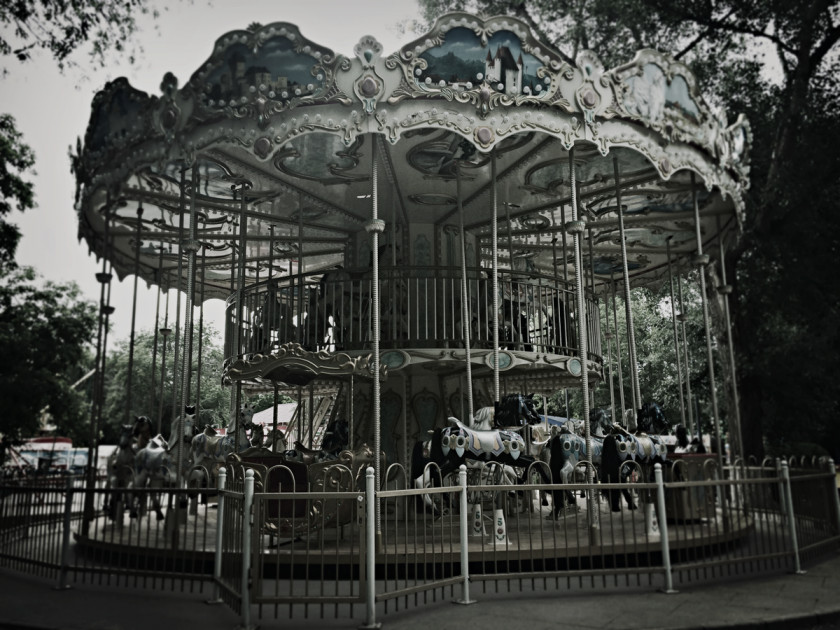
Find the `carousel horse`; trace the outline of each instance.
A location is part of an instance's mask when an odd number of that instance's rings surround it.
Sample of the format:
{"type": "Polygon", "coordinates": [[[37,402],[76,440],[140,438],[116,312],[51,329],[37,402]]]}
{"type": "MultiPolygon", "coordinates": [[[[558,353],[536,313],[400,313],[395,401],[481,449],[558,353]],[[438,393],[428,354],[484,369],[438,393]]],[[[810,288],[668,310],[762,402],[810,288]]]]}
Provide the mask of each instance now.
{"type": "MultiPolygon", "coordinates": [[[[135,489],[173,487],[176,482],[176,474],[167,441],[159,434],[150,440],[148,444],[137,452],[134,462],[135,481],[134,485],[135,489]]],[[[145,513],[146,499],[144,494],[136,494],[130,512],[131,517],[136,517],[145,513]]],[[[151,493],[152,504],[157,520],[162,520],[164,516],[161,509],[159,493],[151,493]]]]}
{"type": "Polygon", "coordinates": [[[196,409],[195,405],[187,405],[184,410],[184,414],[176,418],[172,423],[170,429],[170,435],[167,441],[168,447],[168,451],[173,463],[176,467],[180,457],[182,475],[190,469],[189,454],[190,444],[193,437],[196,409]]]}
{"type": "Polygon", "coordinates": [[[134,445],[136,452],[146,447],[152,438],[152,422],[147,416],[140,416],[136,418],[133,431],[133,436],[135,441],[134,445]]]}
{"type": "Polygon", "coordinates": [[[536,409],[532,394],[525,395],[521,394],[508,394],[503,397],[496,407],[493,420],[495,428],[501,428],[522,427],[541,423],[542,419],[536,409]]]}
{"type": "MultiPolygon", "coordinates": [[[[660,434],[666,432],[669,428],[664,415],[659,405],[653,402],[646,402],[636,413],[638,431],[633,433],[623,430],[615,432],[604,439],[602,458],[602,481],[620,483],[625,477],[629,467],[627,462],[635,462],[640,467],[644,481],[650,481],[653,477],[653,471],[655,463],[667,464],[667,447],[660,434]]],[[[618,490],[609,490],[608,494],[612,511],[620,511],[618,490]]],[[[650,503],[651,497],[645,495],[646,502],[650,503]]]]}
{"type": "MultiPolygon", "coordinates": [[[[475,425],[468,427],[455,418],[450,416],[449,421],[453,426],[433,431],[429,440],[415,444],[412,455],[411,472],[415,487],[427,487],[431,484],[440,485],[447,476],[457,471],[461,464],[468,464],[468,461],[505,466],[513,470],[520,469],[528,470],[537,460],[532,456],[525,453],[526,447],[524,438],[517,432],[498,427],[498,415],[494,413],[494,425],[498,428],[488,429],[478,429],[475,425]],[[431,475],[430,464],[438,466],[439,474],[431,475]]],[[[513,421],[512,426],[523,426],[534,421],[530,414],[513,421]]],[[[551,479],[540,465],[535,468],[546,484],[551,484],[551,479]]],[[[513,474],[516,483],[524,483],[527,479],[527,471],[519,475],[513,474]]],[[[489,414],[480,410],[478,414],[485,423],[489,414]]],[[[516,405],[520,405],[522,401],[516,399],[516,405]]]]}
{"type": "MultiPolygon", "coordinates": [[[[549,464],[552,476],[560,484],[568,484],[572,482],[580,464],[589,460],[584,428],[581,422],[569,421],[557,430],[549,442],[550,459],[549,464]]],[[[599,472],[599,477],[603,476],[602,469],[604,441],[613,429],[605,411],[600,409],[590,411],[590,436],[592,447],[591,459],[593,467],[599,472]]],[[[554,516],[558,514],[564,500],[569,506],[575,503],[573,493],[566,491],[555,491],[553,495],[554,499],[554,516]]],[[[629,492],[626,489],[623,493],[630,509],[635,509],[635,505],[629,492]]]]}
{"type": "Polygon", "coordinates": [[[239,413],[235,418],[231,428],[224,436],[218,435],[216,430],[209,426],[193,438],[190,447],[193,467],[204,466],[210,469],[215,469],[217,465],[222,465],[230,454],[237,452],[237,441],[239,445],[239,451],[244,450],[250,446],[247,434],[247,430],[253,429],[255,425],[251,421],[254,414],[254,408],[251,403],[246,402],[241,405],[239,413]]]}
{"type": "Polygon", "coordinates": [[[339,453],[347,448],[349,444],[349,423],[345,420],[336,418],[329,422],[326,428],[320,449],[310,449],[306,447],[299,441],[295,443],[295,448],[284,451],[283,455],[286,461],[310,464],[330,461],[338,459],[339,453]]]}
{"type": "Polygon", "coordinates": [[[107,466],[107,480],[106,485],[107,489],[112,491],[107,496],[105,509],[109,519],[115,521],[121,518],[127,491],[131,488],[134,480],[133,476],[135,453],[133,446],[133,437],[136,424],[122,425],[117,449],[109,456],[107,466]]]}

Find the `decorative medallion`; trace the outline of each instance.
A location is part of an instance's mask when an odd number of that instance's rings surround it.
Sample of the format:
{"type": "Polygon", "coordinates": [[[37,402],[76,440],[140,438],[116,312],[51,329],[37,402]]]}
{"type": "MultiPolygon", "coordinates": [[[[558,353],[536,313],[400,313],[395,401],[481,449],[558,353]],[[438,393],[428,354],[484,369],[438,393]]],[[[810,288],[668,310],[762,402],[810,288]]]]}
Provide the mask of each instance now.
{"type": "Polygon", "coordinates": [[[410,360],[409,354],[398,350],[391,350],[381,354],[380,359],[380,363],[385,366],[390,370],[395,370],[407,365],[410,360]]]}
{"type": "MultiPolygon", "coordinates": [[[[502,371],[509,369],[513,363],[513,356],[509,353],[501,350],[498,354],[499,370],[502,371]]],[[[494,366],[494,357],[492,352],[489,352],[485,357],[485,364],[492,369],[494,366]]]]}
{"type": "Polygon", "coordinates": [[[577,358],[572,358],[567,361],[566,367],[569,373],[576,377],[580,376],[582,373],[582,365],[581,361],[577,358]]]}

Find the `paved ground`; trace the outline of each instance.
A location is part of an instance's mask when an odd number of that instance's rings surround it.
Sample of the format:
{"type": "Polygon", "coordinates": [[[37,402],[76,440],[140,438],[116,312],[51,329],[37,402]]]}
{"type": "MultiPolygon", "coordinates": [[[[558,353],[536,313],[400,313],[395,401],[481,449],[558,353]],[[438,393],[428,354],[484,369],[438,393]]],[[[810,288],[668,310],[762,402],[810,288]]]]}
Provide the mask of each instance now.
{"type": "MultiPolygon", "coordinates": [[[[476,587],[473,593],[477,603],[470,606],[454,605],[447,600],[405,611],[378,616],[384,627],[405,630],[484,630],[496,628],[538,630],[549,629],[608,629],[771,628],[790,630],[827,630],[840,627],[840,553],[810,568],[803,575],[779,574],[751,580],[692,586],[672,595],[650,590],[591,593],[549,593],[527,596],[484,594],[476,587]]],[[[239,619],[228,607],[204,603],[210,593],[171,592],[100,585],[80,584],[66,590],[54,590],[54,582],[0,568],[0,628],[43,630],[229,630],[239,625],[239,619]]],[[[261,628],[357,628],[364,622],[364,610],[357,610],[355,619],[319,619],[319,613],[310,611],[310,619],[269,619],[255,620],[261,628]]]]}

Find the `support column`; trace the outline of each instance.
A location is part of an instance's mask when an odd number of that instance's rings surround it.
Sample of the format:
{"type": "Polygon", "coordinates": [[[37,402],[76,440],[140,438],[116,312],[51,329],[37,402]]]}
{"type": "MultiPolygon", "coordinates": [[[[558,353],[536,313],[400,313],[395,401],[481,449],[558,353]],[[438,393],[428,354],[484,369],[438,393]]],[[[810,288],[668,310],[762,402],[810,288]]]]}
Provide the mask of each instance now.
{"type": "Polygon", "coordinates": [[[730,446],[733,463],[737,454],[745,463],[743,444],[743,437],[741,429],[740,401],[737,383],[737,375],[732,334],[729,303],[729,296],[732,291],[732,286],[727,283],[725,258],[725,254],[720,226],[720,220],[718,216],[719,255],[722,285],[717,289],[723,297],[725,323],[727,338],[728,353],[734,409],[732,418],[734,426],[730,428],[730,446]],[[734,434],[736,444],[732,444],[734,434]]]}
{"type": "Polygon", "coordinates": [[[685,404],[683,393],[683,381],[681,353],[679,347],[677,328],[677,313],[674,295],[671,254],[670,249],[671,235],[666,240],[666,250],[668,261],[669,284],[672,318],[674,345],[678,377],[681,418],[681,422],[684,427],[686,423],[685,404]]]}
{"type": "MultiPolygon", "coordinates": [[[[198,173],[194,162],[192,166],[189,225],[189,237],[181,243],[188,256],[187,271],[187,282],[185,294],[185,317],[184,330],[185,338],[184,367],[182,371],[181,404],[181,409],[184,410],[188,402],[188,395],[190,387],[190,380],[192,353],[193,312],[193,297],[196,256],[199,246],[196,236],[195,199],[198,186],[198,173]]],[[[178,423],[178,437],[179,445],[176,464],[177,486],[181,488],[183,474],[185,449],[184,433],[186,421],[186,415],[183,422],[178,423]]]]}
{"type": "Polygon", "coordinates": [[[689,430],[692,435],[696,434],[698,439],[702,441],[701,429],[699,419],[695,425],[691,391],[691,374],[689,356],[689,348],[687,342],[686,324],[687,319],[682,289],[681,276],[678,270],[677,278],[677,282],[679,305],[679,314],[677,318],[680,324],[683,347],[683,353],[685,358],[686,378],[686,404],[688,412],[688,420],[689,430]]]}
{"type": "Polygon", "coordinates": [[[137,222],[135,240],[134,274],[132,308],[131,327],[129,346],[127,398],[124,421],[124,424],[130,424],[131,420],[132,402],[132,393],[134,377],[134,355],[136,336],[136,315],[138,283],[140,259],[141,235],[143,208],[140,202],[137,209],[137,222]]]}
{"type": "Polygon", "coordinates": [[[492,239],[492,282],[493,326],[493,384],[494,402],[498,403],[500,399],[499,354],[499,306],[498,259],[498,190],[496,153],[494,149],[491,154],[491,180],[492,202],[492,219],[491,223],[492,239]]]}
{"type": "MultiPolygon", "coordinates": [[[[584,272],[582,264],[582,255],[581,238],[585,228],[585,222],[579,219],[579,211],[573,146],[569,152],[570,185],[571,191],[572,220],[564,226],[567,232],[573,235],[573,241],[575,260],[575,274],[577,301],[579,347],[581,366],[581,381],[583,413],[586,447],[586,478],[589,485],[594,484],[594,473],[592,457],[593,446],[589,416],[590,412],[589,395],[587,317],[584,290],[584,272]]],[[[591,543],[596,544],[598,521],[597,504],[594,499],[594,492],[591,488],[587,490],[587,516],[591,543]]]]}
{"type": "MultiPolygon", "coordinates": [[[[373,366],[373,390],[372,394],[374,435],[374,466],[375,490],[377,494],[381,487],[381,386],[379,377],[380,369],[380,305],[379,282],[379,235],[385,231],[385,221],[378,218],[378,142],[374,138],[372,152],[372,214],[371,221],[366,224],[365,228],[372,238],[373,280],[371,288],[372,300],[373,337],[372,342],[373,366]]],[[[377,497],[375,501],[375,524],[376,540],[381,542],[381,520],[380,503],[377,497]]]]}
{"type": "Polygon", "coordinates": [[[714,424],[716,435],[718,462],[722,475],[723,473],[723,447],[721,439],[721,433],[719,413],[717,398],[709,313],[706,292],[705,268],[709,261],[709,256],[703,253],[702,239],[700,223],[699,208],[694,173],[691,174],[692,195],[694,210],[697,247],[697,253],[691,261],[697,266],[700,284],[700,288],[707,353],[708,371],[714,424]]]}
{"type": "Polygon", "coordinates": [[[461,285],[462,319],[462,332],[465,349],[466,385],[468,412],[468,425],[472,427],[474,409],[472,381],[470,334],[471,318],[466,261],[466,241],[464,225],[464,215],[461,182],[461,171],[460,164],[456,166],[457,184],[457,197],[461,246],[461,269],[462,281],[461,285]]]}
{"type": "MultiPolygon", "coordinates": [[[[638,375],[638,371],[635,338],[632,312],[630,304],[631,299],[629,273],[623,213],[622,209],[618,158],[613,159],[616,190],[617,211],[619,223],[623,270],[625,301],[625,314],[627,322],[627,332],[630,363],[631,387],[631,398],[635,415],[642,404],[638,375]]],[[[632,431],[635,427],[628,427],[632,431]]]]}

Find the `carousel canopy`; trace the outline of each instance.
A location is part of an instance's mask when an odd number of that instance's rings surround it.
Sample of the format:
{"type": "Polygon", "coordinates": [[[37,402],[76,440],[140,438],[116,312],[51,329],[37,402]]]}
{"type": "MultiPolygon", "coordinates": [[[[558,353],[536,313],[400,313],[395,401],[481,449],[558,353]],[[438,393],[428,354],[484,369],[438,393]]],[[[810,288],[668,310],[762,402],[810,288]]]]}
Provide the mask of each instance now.
{"type": "MultiPolygon", "coordinates": [[[[566,224],[572,220],[572,160],[583,229],[582,252],[588,283],[597,288],[623,273],[618,212],[624,219],[629,274],[633,285],[655,283],[667,276],[667,260],[696,252],[695,200],[699,208],[701,237],[706,243],[738,233],[748,179],[749,126],[742,117],[728,125],[725,114],[706,103],[689,68],[660,53],[645,49],[623,66],[607,69],[592,52],[581,52],[573,66],[513,17],[485,19],[459,13],[442,16],[428,34],[387,56],[373,37],[363,37],[348,57],[307,39],[292,24],[278,23],[227,33],[217,40],[209,57],[183,87],[168,73],[156,97],[137,90],[121,77],[96,95],[84,143],[77,161],[79,235],[98,256],[107,255],[120,278],[134,272],[138,251],[140,277],[165,287],[181,286],[188,270],[178,261],[188,244],[191,211],[199,250],[197,281],[204,283],[204,298],[227,298],[239,283],[296,273],[369,263],[359,246],[371,217],[373,156],[378,164],[378,213],[390,229],[409,232],[412,224],[432,225],[442,234],[463,222],[476,243],[475,263],[490,259],[493,209],[502,223],[498,241],[500,265],[574,277],[574,258],[566,224]]],[[[408,238],[410,263],[434,265],[441,243],[422,248],[408,238]]]]}

